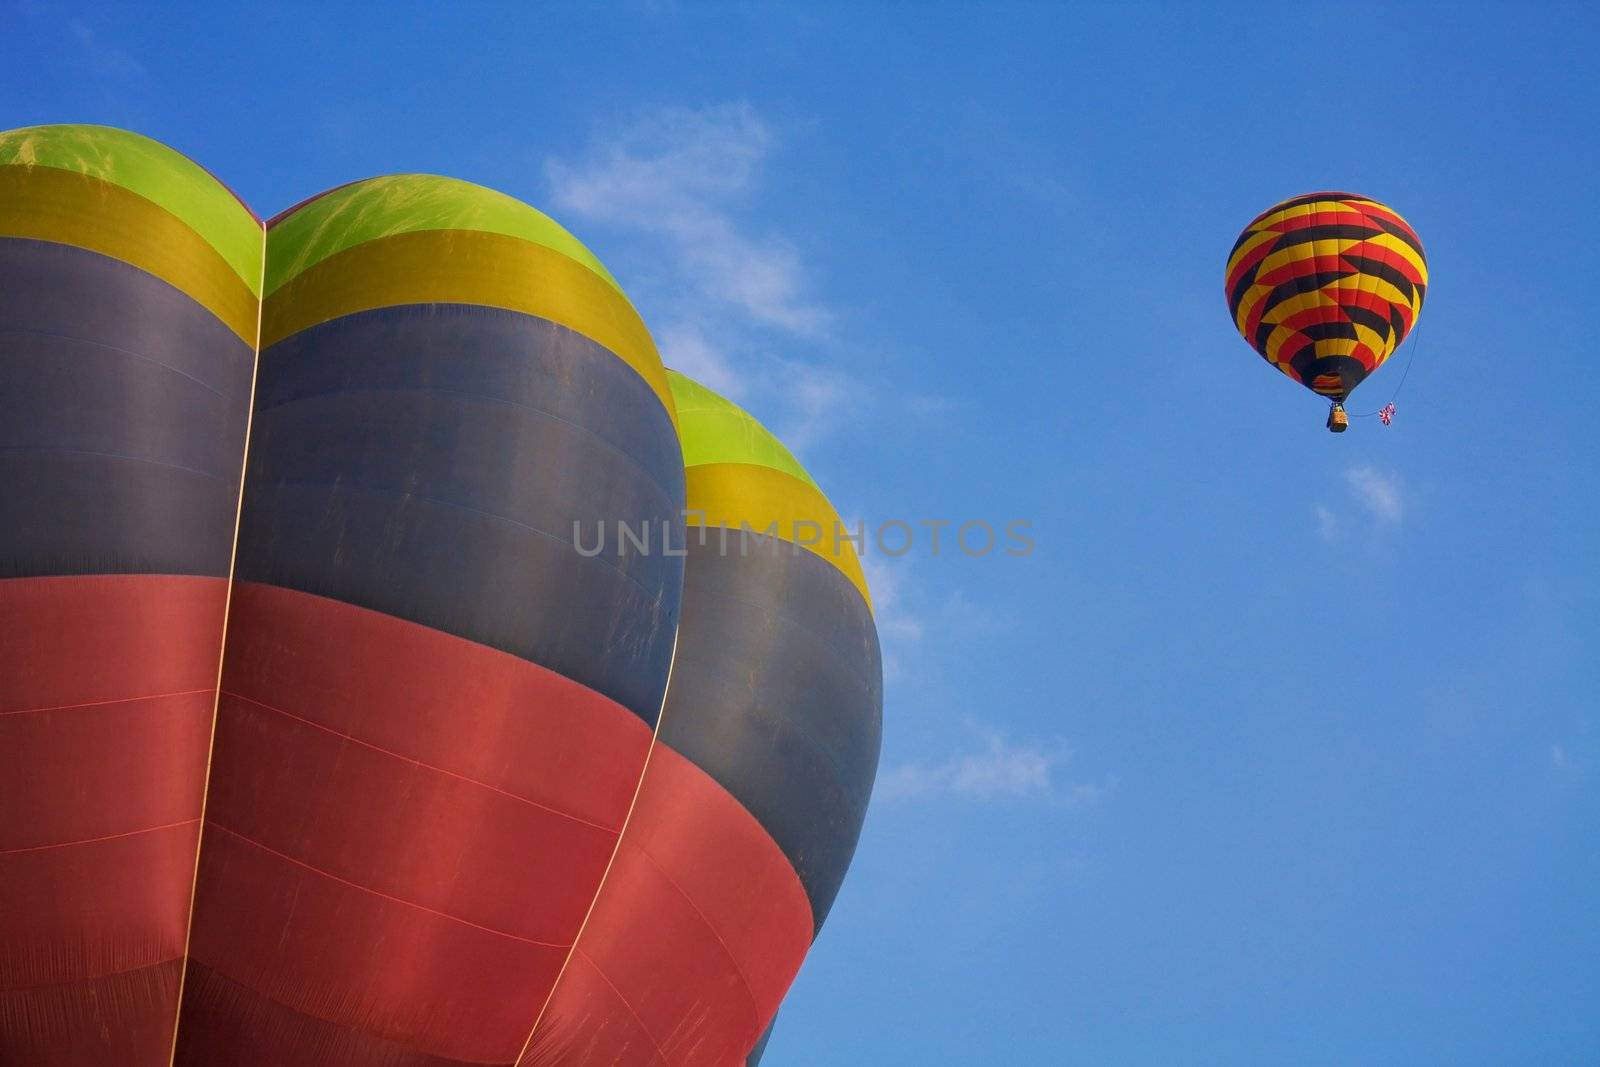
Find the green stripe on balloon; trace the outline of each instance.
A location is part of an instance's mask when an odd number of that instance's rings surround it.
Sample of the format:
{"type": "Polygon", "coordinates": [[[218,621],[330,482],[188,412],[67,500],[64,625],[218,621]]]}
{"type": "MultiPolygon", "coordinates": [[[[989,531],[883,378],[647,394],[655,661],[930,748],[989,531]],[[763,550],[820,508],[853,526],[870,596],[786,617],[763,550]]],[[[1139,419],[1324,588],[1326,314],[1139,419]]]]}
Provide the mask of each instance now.
{"type": "Polygon", "coordinates": [[[561,253],[585,266],[620,293],[622,289],[598,259],[573,236],[548,216],[512,197],[469,182],[433,175],[406,174],[375,178],[345,186],[313,200],[273,225],[265,291],[270,294],[309,268],[345,250],[371,241],[403,233],[458,230],[486,232],[523,239],[561,253]]]}
{"type": "Polygon", "coordinates": [[[788,474],[815,488],[816,483],[787,448],[751,415],[736,405],[678,372],[668,369],[668,380],[679,418],[685,467],[730,463],[740,463],[766,467],[788,474]]]}
{"type": "Polygon", "coordinates": [[[54,125],[21,128],[0,133],[0,166],[34,166],[73,172],[112,183],[153,202],[187,224],[208,242],[258,297],[261,291],[261,225],[241,201],[209,172],[175,150],[144,136],[109,127],[88,125],[54,125]]]}

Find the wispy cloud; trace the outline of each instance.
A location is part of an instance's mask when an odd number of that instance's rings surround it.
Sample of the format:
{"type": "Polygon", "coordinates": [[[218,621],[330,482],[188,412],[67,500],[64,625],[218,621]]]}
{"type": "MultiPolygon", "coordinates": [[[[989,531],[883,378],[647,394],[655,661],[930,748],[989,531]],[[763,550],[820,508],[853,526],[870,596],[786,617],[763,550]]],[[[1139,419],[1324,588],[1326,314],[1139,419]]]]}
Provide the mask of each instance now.
{"type": "Polygon", "coordinates": [[[674,321],[656,331],[656,339],[666,364],[719,393],[738,399],[746,389],[746,384],[723,347],[709,338],[700,326],[688,321],[674,321]]]}
{"type": "Polygon", "coordinates": [[[1368,466],[1349,469],[1345,475],[1346,484],[1362,506],[1382,524],[1396,525],[1402,521],[1404,510],[1401,486],[1396,477],[1368,466]]]}
{"type": "Polygon", "coordinates": [[[838,419],[852,404],[861,386],[859,382],[834,369],[787,359],[776,361],[783,384],[783,399],[787,412],[772,427],[789,448],[798,453],[805,451],[824,437],[838,419]]]}
{"type": "Polygon", "coordinates": [[[1311,507],[1317,537],[1330,544],[1340,539],[1350,524],[1345,513],[1352,504],[1376,526],[1394,529],[1401,525],[1405,515],[1406,507],[1403,485],[1398,476],[1370,466],[1356,466],[1345,471],[1341,479],[1347,495],[1343,509],[1320,501],[1311,507]]]}
{"type": "Polygon", "coordinates": [[[815,281],[797,244],[771,227],[751,222],[767,165],[780,144],[776,130],[752,105],[738,101],[704,108],[665,107],[646,112],[625,125],[597,137],[576,157],[546,159],[545,170],[555,212],[574,223],[611,229],[625,236],[647,268],[638,282],[652,302],[651,324],[666,363],[726,394],[745,401],[758,393],[783,415],[773,425],[793,448],[802,449],[838,420],[855,392],[848,377],[826,365],[836,314],[817,294],[815,281]]]}
{"type": "Polygon", "coordinates": [[[1325,505],[1319,503],[1314,506],[1313,510],[1318,536],[1325,541],[1331,541],[1336,538],[1338,530],[1338,520],[1336,514],[1325,505]]]}
{"type": "Polygon", "coordinates": [[[906,584],[911,564],[903,560],[888,560],[868,554],[862,558],[863,570],[872,595],[874,619],[878,632],[885,680],[894,681],[904,676],[908,658],[925,634],[926,623],[922,615],[911,608],[906,599],[906,584]]]}
{"type": "Polygon", "coordinates": [[[585,220],[630,229],[666,244],[702,297],[736,306],[757,322],[808,336],[822,331],[830,314],[807,295],[804,269],[798,251],[776,234],[751,234],[737,219],[737,207],[754,193],[775,140],[772,130],[748,103],[698,109],[662,108],[592,146],[587,156],[577,161],[547,160],[546,173],[557,209],[585,220]]]}
{"type": "Polygon", "coordinates": [[[978,745],[970,751],[958,753],[938,762],[909,762],[884,770],[879,777],[875,794],[889,800],[946,797],[977,801],[1050,798],[1076,806],[1094,805],[1102,799],[1114,783],[1061,783],[1060,771],[1070,758],[1071,752],[1063,742],[1013,742],[999,732],[974,730],[978,735],[978,745]]]}
{"type": "Polygon", "coordinates": [[[1589,763],[1578,754],[1561,743],[1554,743],[1549,746],[1548,753],[1549,766],[1554,774],[1568,781],[1576,781],[1585,777],[1589,763]]]}

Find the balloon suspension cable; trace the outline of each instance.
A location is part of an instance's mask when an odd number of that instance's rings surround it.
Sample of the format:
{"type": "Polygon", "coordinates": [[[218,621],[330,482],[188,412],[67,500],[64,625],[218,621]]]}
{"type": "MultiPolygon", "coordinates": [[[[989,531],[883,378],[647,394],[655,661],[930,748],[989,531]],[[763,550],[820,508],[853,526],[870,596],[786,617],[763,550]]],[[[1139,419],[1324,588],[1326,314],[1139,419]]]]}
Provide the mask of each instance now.
{"type": "Polygon", "coordinates": [[[1380,409],[1350,416],[1356,418],[1379,417],[1384,426],[1391,425],[1395,412],[1395,401],[1403,388],[1416,359],[1420,341],[1420,322],[1411,337],[1412,345],[1401,377],[1388,402],[1380,409]]]}

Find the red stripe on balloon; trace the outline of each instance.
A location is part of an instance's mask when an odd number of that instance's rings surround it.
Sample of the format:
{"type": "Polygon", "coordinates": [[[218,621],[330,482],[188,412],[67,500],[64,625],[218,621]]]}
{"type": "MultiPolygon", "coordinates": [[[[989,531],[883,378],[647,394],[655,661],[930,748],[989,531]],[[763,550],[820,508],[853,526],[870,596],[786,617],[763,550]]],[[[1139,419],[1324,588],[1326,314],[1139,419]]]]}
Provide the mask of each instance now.
{"type": "Polygon", "coordinates": [[[1392,267],[1414,284],[1423,284],[1422,272],[1407,258],[1393,248],[1368,242],[1362,242],[1344,251],[1341,255],[1367,258],[1381,262],[1392,267]]]}
{"type": "Polygon", "coordinates": [[[463,1067],[466,1061],[420,1053],[405,1043],[341,1026],[279,1004],[195,961],[191,961],[184,981],[185,1008],[213,1022],[206,1028],[185,1027],[179,1037],[175,1062],[186,1067],[281,1067],[311,1063],[337,1064],[341,1067],[463,1067]]]}
{"type": "MultiPolygon", "coordinates": [[[[172,1016],[177,997],[181,959],[172,960],[62,985],[50,985],[18,991],[0,990],[0,1063],[57,1067],[167,1067],[172,1043],[172,1016]]],[[[186,858],[192,865],[192,841],[186,858]]]]}
{"type": "Polygon", "coordinates": [[[88,575],[0,580],[0,1027],[0,1062],[139,1065],[165,1062],[176,1005],[177,970],[183,950],[227,585],[224,579],[162,575],[88,575]]]}
{"type": "MultiPolygon", "coordinates": [[[[0,989],[14,992],[48,986],[80,985],[87,999],[93,980],[174,961],[182,955],[198,822],[190,822],[65,847],[14,852],[0,859],[0,942],[6,949],[0,972],[0,989]]],[[[173,1004],[168,1002],[160,1012],[170,1030],[173,1004]]],[[[0,1050],[11,1032],[0,1027],[0,1050]]]]}
{"type": "Polygon", "coordinates": [[[1279,350],[1277,364],[1297,380],[1301,380],[1298,373],[1294,369],[1292,365],[1293,360],[1304,349],[1315,344],[1310,338],[1300,334],[1295,334],[1287,338],[1279,350]]]}
{"type": "Polygon", "coordinates": [[[1235,266],[1228,276],[1225,282],[1225,291],[1231,295],[1244,275],[1253,266],[1259,263],[1273,252],[1275,242],[1268,240],[1251,249],[1235,266]]]}
{"type": "Polygon", "coordinates": [[[428,627],[332,599],[260,583],[235,584],[224,690],[429,767],[476,781],[583,822],[615,831],[624,820],[651,737],[645,723],[615,720],[619,704],[576,682],[521,658],[428,627]]]}
{"type": "Polygon", "coordinates": [[[233,605],[192,940],[193,964],[203,966],[204,986],[184,1000],[179,1061],[198,1064],[225,1049],[231,1063],[337,1064],[428,1057],[446,1061],[506,1063],[515,1057],[567,954],[614,847],[650,743],[650,728],[626,708],[543,667],[455,636],[334,600],[256,583],[239,583],[233,605]]]}
{"type": "Polygon", "coordinates": [[[1302,195],[1279,203],[1258,214],[1245,229],[1258,229],[1261,222],[1269,216],[1283,210],[1289,205],[1307,204],[1315,202],[1338,202],[1356,199],[1352,193],[1335,191],[1322,191],[1302,195]]]}
{"type": "Polygon", "coordinates": [[[215,685],[227,584],[225,579],[166,575],[80,575],[82,576],[0,579],[0,714],[82,706],[211,688],[215,685]]]}
{"type": "Polygon", "coordinates": [[[1270,225],[1267,229],[1275,232],[1289,233],[1308,228],[1333,225],[1356,226],[1376,232],[1379,228],[1371,219],[1353,207],[1334,210],[1323,209],[1310,213],[1291,216],[1270,225]]]}
{"type": "Polygon", "coordinates": [[[809,948],[814,927],[808,897],[788,860],[752,815],[715,781],[672,748],[658,743],[624,840],[570,964],[521,1063],[526,1067],[547,1067],[574,1049],[583,1049],[588,1062],[623,1064],[724,1065],[742,1060],[770,1021],[809,948]]]}
{"type": "Polygon", "coordinates": [[[1305,309],[1285,317],[1277,324],[1283,328],[1294,331],[1299,331],[1308,326],[1324,324],[1328,321],[1328,312],[1333,311],[1336,322],[1340,318],[1337,306],[1328,306],[1321,305],[1305,309]]]}
{"type": "Polygon", "coordinates": [[[1388,299],[1374,292],[1358,289],[1342,289],[1330,292],[1337,297],[1341,306],[1348,307],[1358,307],[1371,311],[1387,320],[1390,308],[1395,305],[1388,299]]]}
{"type": "Polygon", "coordinates": [[[1415,242],[1420,248],[1421,244],[1420,238],[1412,227],[1401,217],[1388,209],[1375,204],[1362,203],[1350,205],[1372,219],[1381,219],[1401,230],[1415,242]]]}
{"type": "MultiPolygon", "coordinates": [[[[208,823],[197,890],[191,965],[202,965],[233,983],[231,995],[218,998],[185,997],[179,1029],[180,1063],[207,1063],[194,1050],[219,1047],[218,1035],[248,1027],[252,1015],[275,1013],[277,1006],[325,1022],[329,1032],[345,1031],[353,1043],[377,1036],[419,1053],[472,1062],[503,1063],[514,1057],[538,999],[554,979],[566,950],[532,943],[329,875],[208,823]]],[[[229,1047],[226,1063],[343,1064],[333,1042],[321,1047],[293,1047],[279,1060],[259,1060],[248,1047],[229,1047]]]]}
{"type": "Polygon", "coordinates": [[[1265,313],[1269,310],[1268,302],[1272,294],[1272,289],[1264,289],[1254,303],[1248,307],[1245,320],[1244,335],[1254,347],[1256,334],[1265,313]]]}
{"type": "Polygon", "coordinates": [[[1355,269],[1342,261],[1339,254],[1313,255],[1292,261],[1256,278],[1256,284],[1266,285],[1275,287],[1297,278],[1309,276],[1320,273],[1349,275],[1355,273],[1355,269]]]}

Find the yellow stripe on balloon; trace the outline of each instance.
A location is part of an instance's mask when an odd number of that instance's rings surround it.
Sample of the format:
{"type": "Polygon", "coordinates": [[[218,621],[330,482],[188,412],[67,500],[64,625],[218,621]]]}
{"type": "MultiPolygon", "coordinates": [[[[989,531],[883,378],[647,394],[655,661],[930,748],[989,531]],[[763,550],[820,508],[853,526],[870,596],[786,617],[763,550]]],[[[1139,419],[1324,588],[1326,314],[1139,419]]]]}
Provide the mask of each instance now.
{"type": "MultiPolygon", "coordinates": [[[[1333,212],[1340,211],[1351,214],[1350,202],[1341,200],[1325,200],[1292,206],[1275,212],[1251,224],[1250,229],[1255,230],[1265,229],[1288,219],[1305,217],[1318,212],[1333,212]]],[[[1284,236],[1280,232],[1276,236],[1284,236]]]]}
{"type": "Polygon", "coordinates": [[[1247,324],[1252,310],[1258,302],[1265,299],[1272,291],[1273,287],[1256,283],[1251,285],[1239,303],[1235,319],[1236,328],[1243,336],[1247,331],[1247,324]]]}
{"type": "Polygon", "coordinates": [[[1319,257],[1330,257],[1339,255],[1361,242],[1348,239],[1320,239],[1322,240],[1302,242],[1274,252],[1264,257],[1258,270],[1258,277],[1263,277],[1285,266],[1319,257]]]}
{"type": "Polygon", "coordinates": [[[1386,214],[1398,217],[1398,213],[1388,206],[1378,201],[1357,197],[1351,197],[1344,202],[1356,207],[1373,208],[1386,214]]]}
{"type": "Polygon", "coordinates": [[[114,183],[70,171],[44,167],[0,166],[0,236],[32,239],[74,246],[114,258],[159,278],[188,295],[254,348],[259,304],[250,287],[210,243],[181,219],[153,202],[114,183]]]}
{"type": "Polygon", "coordinates": [[[1286,341],[1297,335],[1296,331],[1277,325],[1268,335],[1265,344],[1264,357],[1275,366],[1288,366],[1280,358],[1281,348],[1286,341]]]}
{"type": "Polygon", "coordinates": [[[735,531],[746,527],[759,533],[766,532],[800,546],[833,564],[859,591],[870,609],[871,599],[861,565],[852,542],[838,538],[842,527],[838,513],[818,489],[786,473],[770,467],[739,463],[713,463],[686,469],[686,495],[689,526],[719,527],[735,531]]]}
{"type": "Polygon", "coordinates": [[[1335,338],[1325,338],[1314,342],[1316,355],[1320,358],[1334,356],[1352,356],[1358,343],[1357,339],[1337,337],[1335,338]]]}
{"type": "Polygon", "coordinates": [[[1276,303],[1263,314],[1262,322],[1277,323],[1298,312],[1319,307],[1338,307],[1338,302],[1323,289],[1319,289],[1285,298],[1276,303]]]}
{"type": "Polygon", "coordinates": [[[1385,232],[1368,238],[1367,243],[1385,248],[1402,257],[1418,272],[1423,284],[1427,283],[1428,274],[1426,262],[1413,246],[1396,235],[1385,232]]]}
{"type": "MultiPolygon", "coordinates": [[[[1268,336],[1264,356],[1271,364],[1292,370],[1292,361],[1282,358],[1282,347],[1292,339],[1302,336],[1301,331],[1278,325],[1268,336]]],[[[1312,351],[1318,355],[1329,354],[1320,349],[1321,342],[1313,342],[1312,351]]]]}
{"type": "Polygon", "coordinates": [[[514,237],[485,231],[445,230],[401,233],[343,250],[309,267],[273,292],[264,309],[262,348],[302,330],[345,315],[378,308],[411,304],[450,303],[495,307],[537,316],[564,326],[606,348],[636,371],[652,389],[676,424],[676,415],[665,371],[653,341],[639,316],[621,293],[590,268],[551,248],[514,237]]]}
{"type": "Polygon", "coordinates": [[[1242,243],[1229,259],[1224,272],[1225,278],[1231,277],[1239,262],[1260,245],[1276,240],[1283,235],[1273,232],[1261,232],[1253,234],[1242,243]]]}
{"type": "Polygon", "coordinates": [[[1356,245],[1363,243],[1389,249],[1402,257],[1416,269],[1425,284],[1427,280],[1427,265],[1421,254],[1410,244],[1399,236],[1381,230],[1357,240],[1342,238],[1320,238],[1291,245],[1266,257],[1258,271],[1259,274],[1266,274],[1280,266],[1315,255],[1324,256],[1346,252],[1356,245]]]}
{"type": "Polygon", "coordinates": [[[1376,275],[1361,274],[1344,278],[1323,287],[1319,292],[1331,292],[1336,291],[1373,293],[1388,303],[1412,308],[1414,313],[1420,304],[1406,295],[1390,282],[1376,275]]]}
{"type": "Polygon", "coordinates": [[[1362,323],[1356,322],[1353,324],[1359,343],[1364,345],[1376,355],[1377,361],[1381,363],[1393,349],[1393,345],[1387,333],[1381,334],[1362,323]]]}
{"type": "Polygon", "coordinates": [[[1281,362],[1269,361],[1269,365],[1277,369],[1284,375],[1292,380],[1299,381],[1299,377],[1298,373],[1294,368],[1291,363],[1285,362],[1281,362]]]}

